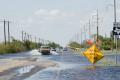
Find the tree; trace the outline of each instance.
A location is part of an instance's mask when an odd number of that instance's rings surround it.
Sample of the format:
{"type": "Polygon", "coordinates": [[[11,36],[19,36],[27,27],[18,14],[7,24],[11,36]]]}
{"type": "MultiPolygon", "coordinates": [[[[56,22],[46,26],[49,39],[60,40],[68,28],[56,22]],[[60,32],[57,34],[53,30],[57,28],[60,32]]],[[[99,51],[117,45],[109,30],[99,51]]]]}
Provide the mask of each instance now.
{"type": "Polygon", "coordinates": [[[56,43],[52,42],[50,43],[48,43],[47,46],[54,48],[60,47],[60,45],[56,43]]]}
{"type": "Polygon", "coordinates": [[[75,42],[71,42],[67,45],[70,46],[72,48],[81,48],[82,47],[79,43],[75,42]]]}

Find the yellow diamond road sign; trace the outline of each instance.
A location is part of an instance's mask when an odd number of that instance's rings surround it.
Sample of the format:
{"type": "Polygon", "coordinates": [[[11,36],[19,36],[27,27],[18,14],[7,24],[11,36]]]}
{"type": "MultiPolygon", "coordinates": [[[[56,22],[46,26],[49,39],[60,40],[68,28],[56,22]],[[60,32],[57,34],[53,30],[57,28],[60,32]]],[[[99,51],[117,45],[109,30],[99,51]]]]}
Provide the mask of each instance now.
{"type": "Polygon", "coordinates": [[[85,57],[86,56],[90,62],[94,64],[95,63],[104,57],[101,51],[97,48],[95,44],[92,46],[83,53],[85,57]]]}

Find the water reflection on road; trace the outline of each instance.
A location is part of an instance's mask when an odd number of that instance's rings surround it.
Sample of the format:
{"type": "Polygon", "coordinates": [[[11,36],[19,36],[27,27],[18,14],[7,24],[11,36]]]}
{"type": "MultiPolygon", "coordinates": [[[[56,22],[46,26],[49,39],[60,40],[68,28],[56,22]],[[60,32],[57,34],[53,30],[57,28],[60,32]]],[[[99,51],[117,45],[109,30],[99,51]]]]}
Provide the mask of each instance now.
{"type": "MultiPolygon", "coordinates": [[[[120,75],[119,77],[120,71],[120,67],[114,66],[98,66],[94,67],[89,63],[87,59],[82,56],[81,56],[77,54],[73,54],[73,52],[69,52],[71,51],[67,52],[63,52],[65,53],[59,55],[45,56],[43,57],[49,58],[47,59],[52,60],[58,63],[58,66],[54,67],[51,67],[38,72],[30,77],[25,79],[26,80],[120,80],[120,75]]],[[[112,57],[116,57],[114,56],[106,56],[112,58],[112,57]]]]}

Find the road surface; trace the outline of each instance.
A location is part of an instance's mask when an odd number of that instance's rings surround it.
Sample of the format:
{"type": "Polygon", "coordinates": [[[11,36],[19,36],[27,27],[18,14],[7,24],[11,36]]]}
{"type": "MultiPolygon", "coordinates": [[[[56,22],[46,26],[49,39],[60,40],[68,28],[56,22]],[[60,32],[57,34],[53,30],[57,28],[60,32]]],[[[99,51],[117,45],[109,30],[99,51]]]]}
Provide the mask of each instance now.
{"type": "MultiPolygon", "coordinates": [[[[6,71],[0,72],[0,80],[120,80],[120,75],[119,77],[120,71],[120,67],[118,66],[114,66],[115,60],[115,55],[108,55],[103,58],[103,60],[102,60],[95,65],[97,66],[93,66],[85,57],[78,54],[70,50],[57,54],[59,55],[40,56],[42,55],[29,55],[29,52],[24,53],[20,54],[22,53],[8,55],[0,56],[1,59],[0,64],[1,66],[2,64],[4,65],[6,59],[6,63],[10,60],[15,60],[17,64],[18,63],[24,63],[20,66],[15,66],[15,67],[10,69],[6,71]]],[[[120,62],[120,56],[118,56],[118,62],[120,62]]]]}

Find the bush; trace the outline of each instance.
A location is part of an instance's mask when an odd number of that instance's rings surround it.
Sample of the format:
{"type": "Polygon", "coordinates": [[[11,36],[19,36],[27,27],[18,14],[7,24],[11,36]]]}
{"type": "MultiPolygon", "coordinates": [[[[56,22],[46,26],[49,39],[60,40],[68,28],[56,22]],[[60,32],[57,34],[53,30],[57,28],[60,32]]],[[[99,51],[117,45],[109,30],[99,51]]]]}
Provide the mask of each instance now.
{"type": "Polygon", "coordinates": [[[111,50],[111,47],[107,45],[106,46],[102,46],[103,49],[106,50],[111,50]]]}
{"type": "Polygon", "coordinates": [[[2,54],[9,53],[13,53],[25,51],[26,49],[23,45],[22,43],[18,42],[14,42],[7,44],[8,45],[0,44],[0,53],[2,54]]]}
{"type": "Polygon", "coordinates": [[[5,47],[6,48],[4,44],[0,44],[0,52],[1,54],[6,53],[5,47]]]}
{"type": "Polygon", "coordinates": [[[70,46],[72,48],[81,48],[82,47],[79,43],[75,42],[71,42],[67,45],[70,46]]]}
{"type": "MultiPolygon", "coordinates": [[[[23,42],[13,39],[11,43],[7,43],[7,45],[6,45],[3,43],[0,44],[0,54],[3,54],[14,53],[26,51],[37,48],[38,47],[42,45],[43,44],[39,44],[39,45],[36,43],[28,41],[28,40],[23,42]]],[[[60,46],[58,44],[52,43],[51,42],[50,46],[55,47],[60,46]]]]}

